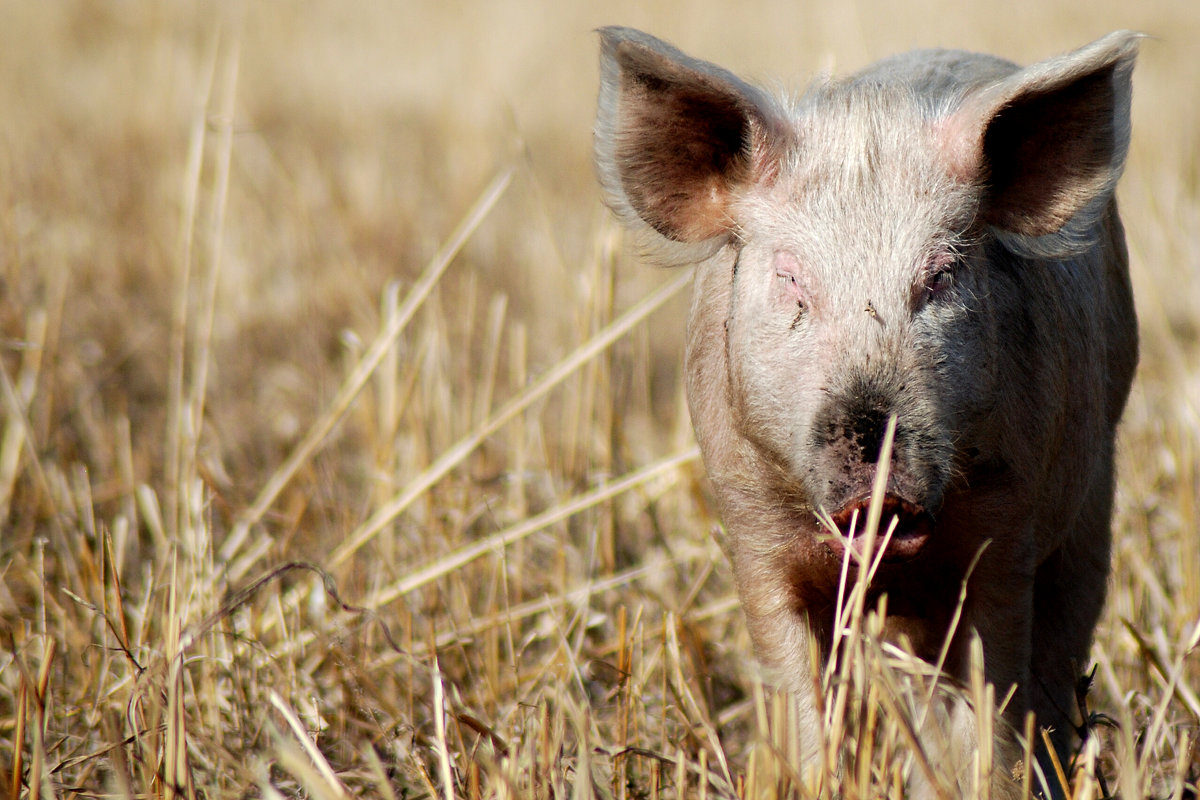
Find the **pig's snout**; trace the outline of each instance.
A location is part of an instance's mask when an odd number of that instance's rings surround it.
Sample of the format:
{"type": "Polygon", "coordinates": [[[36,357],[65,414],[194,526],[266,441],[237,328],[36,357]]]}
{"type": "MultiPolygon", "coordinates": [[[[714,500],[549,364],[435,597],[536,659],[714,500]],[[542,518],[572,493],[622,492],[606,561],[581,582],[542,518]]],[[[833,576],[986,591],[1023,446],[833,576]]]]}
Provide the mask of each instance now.
{"type": "Polygon", "coordinates": [[[848,405],[843,422],[843,435],[852,445],[862,463],[869,464],[877,463],[882,447],[892,404],[887,396],[881,392],[868,390],[860,391],[848,405]]]}
{"type": "Polygon", "coordinates": [[[860,378],[852,382],[847,390],[833,395],[816,416],[805,462],[819,466],[805,475],[807,493],[814,506],[822,506],[836,514],[845,512],[847,522],[851,512],[865,501],[876,479],[890,417],[898,416],[891,453],[886,514],[900,514],[902,533],[927,512],[936,513],[940,506],[954,456],[952,440],[940,430],[933,405],[912,389],[912,380],[873,380],[860,378]]]}
{"type": "MultiPolygon", "coordinates": [[[[924,548],[932,533],[933,521],[932,515],[922,507],[890,492],[884,497],[881,519],[876,541],[877,547],[882,545],[887,531],[895,518],[895,527],[883,556],[886,562],[896,562],[908,560],[917,556],[924,548]]],[[[836,557],[841,558],[845,551],[845,547],[853,541],[854,548],[861,556],[866,522],[871,497],[867,494],[852,499],[831,515],[841,535],[828,541],[827,545],[836,557]]]]}

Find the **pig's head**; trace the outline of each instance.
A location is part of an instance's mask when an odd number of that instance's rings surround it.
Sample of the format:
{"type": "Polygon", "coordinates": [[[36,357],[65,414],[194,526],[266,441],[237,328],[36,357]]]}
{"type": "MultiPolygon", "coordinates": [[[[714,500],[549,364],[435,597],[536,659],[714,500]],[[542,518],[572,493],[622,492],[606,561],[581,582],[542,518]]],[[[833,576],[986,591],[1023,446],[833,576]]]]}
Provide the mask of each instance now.
{"type": "MultiPolygon", "coordinates": [[[[987,431],[1003,388],[996,364],[1021,294],[1012,273],[1031,261],[1066,258],[1091,246],[1087,237],[1107,205],[1127,149],[1130,72],[1137,40],[1130,34],[1114,34],[1074,53],[1021,70],[1003,61],[945,53],[904,56],[846,81],[820,83],[795,102],[780,101],[718,67],[693,59],[652,37],[627,28],[603,29],[602,85],[596,135],[597,161],[609,203],[664,262],[696,262],[725,251],[701,268],[727,270],[718,284],[728,295],[721,348],[704,348],[705,357],[724,352],[730,425],[768,465],[780,498],[812,511],[824,507],[843,528],[869,495],[888,418],[898,417],[885,512],[901,519],[888,558],[903,559],[920,553],[948,493],[1000,458],[987,431]]],[[[707,460],[725,443],[704,442],[707,460]]]]}

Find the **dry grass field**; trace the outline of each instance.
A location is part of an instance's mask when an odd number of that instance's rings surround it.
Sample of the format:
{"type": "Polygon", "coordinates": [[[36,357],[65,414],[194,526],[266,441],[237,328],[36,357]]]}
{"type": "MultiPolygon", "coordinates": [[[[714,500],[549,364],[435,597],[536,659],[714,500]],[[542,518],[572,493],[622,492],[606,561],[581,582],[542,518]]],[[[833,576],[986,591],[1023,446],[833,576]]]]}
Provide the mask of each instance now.
{"type": "Polygon", "coordinates": [[[990,51],[1026,62],[1074,47],[1118,27],[1149,32],[1135,76],[1134,141],[1121,191],[1143,334],[1143,359],[1121,436],[1114,579],[1093,655],[1092,736],[1063,774],[1072,797],[1196,798],[1200,770],[1200,4],[1180,0],[988,4],[945,2],[557,3],[539,0],[261,3],[0,1],[0,782],[15,798],[418,798],[901,797],[903,776],[929,768],[905,732],[923,684],[916,665],[870,638],[874,617],[855,616],[841,663],[823,677],[830,748],[821,765],[796,763],[785,701],[758,684],[681,393],[680,368],[688,274],[644,267],[602,207],[589,160],[599,24],[640,26],[744,75],[801,85],[818,70],[848,71],[903,48],[943,45],[990,51]]]}

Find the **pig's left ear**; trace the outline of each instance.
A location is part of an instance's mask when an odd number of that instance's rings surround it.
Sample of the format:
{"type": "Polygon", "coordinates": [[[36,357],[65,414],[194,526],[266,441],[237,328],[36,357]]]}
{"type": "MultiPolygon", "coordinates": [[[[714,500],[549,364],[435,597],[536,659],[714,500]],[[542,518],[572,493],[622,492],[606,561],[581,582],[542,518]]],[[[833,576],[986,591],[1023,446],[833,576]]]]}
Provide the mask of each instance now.
{"type": "Polygon", "coordinates": [[[629,28],[610,27],[601,29],[601,84],[595,132],[595,158],[609,206],[632,228],[657,232],[658,253],[667,261],[695,261],[697,247],[713,251],[729,240],[734,228],[730,206],[742,190],[759,181],[769,180],[778,162],[778,153],[787,135],[782,113],[765,93],[715,65],[691,58],[656,38],[629,28]]]}
{"type": "Polygon", "coordinates": [[[984,186],[982,217],[1010,248],[1025,255],[1061,257],[1088,246],[1089,234],[1107,205],[1124,164],[1130,137],[1131,77],[1140,36],[1130,32],[1115,32],[1074,52],[1030,66],[969,97],[946,122],[944,143],[957,173],[984,186]]]}

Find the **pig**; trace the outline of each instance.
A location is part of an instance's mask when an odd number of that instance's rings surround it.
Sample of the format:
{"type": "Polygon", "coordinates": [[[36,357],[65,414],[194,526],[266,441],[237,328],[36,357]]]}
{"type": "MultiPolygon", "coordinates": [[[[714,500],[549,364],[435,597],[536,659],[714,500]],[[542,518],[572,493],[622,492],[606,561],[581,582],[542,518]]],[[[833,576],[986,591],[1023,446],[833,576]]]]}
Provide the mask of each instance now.
{"type": "Polygon", "coordinates": [[[610,26],[601,30],[601,80],[594,140],[596,165],[607,203],[659,264],[697,264],[686,334],[686,389],[694,429],[726,533],[723,541],[758,661],[772,680],[795,695],[807,725],[815,723],[810,641],[828,658],[838,583],[853,520],[865,515],[889,419],[895,417],[894,444],[882,507],[896,527],[869,588],[869,603],[887,595],[886,638],[907,638],[917,656],[934,663],[950,633],[945,674],[965,681],[971,635],[982,641],[985,675],[1001,698],[1012,691],[1004,718],[1017,729],[1030,709],[1065,753],[1079,724],[1074,692],[1105,597],[1110,564],[1115,434],[1138,361],[1138,338],[1124,233],[1113,194],[1129,145],[1131,80],[1139,36],[1115,32],[1075,51],[1022,68],[1002,58],[951,50],[924,50],[888,58],[845,79],[821,78],[800,95],[775,95],[638,30],[610,26]],[[950,631],[964,580],[967,589],[960,622],[950,631]],[[829,514],[841,535],[830,536],[817,517],[829,514]]]}

